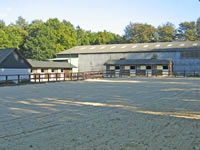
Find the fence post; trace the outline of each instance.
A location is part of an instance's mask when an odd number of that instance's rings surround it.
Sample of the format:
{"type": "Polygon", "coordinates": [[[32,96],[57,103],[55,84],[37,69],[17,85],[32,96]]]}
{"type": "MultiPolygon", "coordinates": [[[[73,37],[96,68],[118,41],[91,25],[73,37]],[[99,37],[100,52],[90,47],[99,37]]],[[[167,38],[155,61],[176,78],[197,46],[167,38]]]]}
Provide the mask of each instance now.
{"type": "Polygon", "coordinates": [[[40,73],[39,75],[39,84],[40,82],[40,73]]]}
{"type": "Polygon", "coordinates": [[[185,69],[184,71],[184,78],[185,76],[185,69]]]}
{"type": "Polygon", "coordinates": [[[76,76],[77,74],[77,80],[79,80],[79,76],[78,78],[79,74],[77,71],[76,76]]]}
{"type": "Polygon", "coordinates": [[[36,73],[34,76],[35,80],[35,84],[36,82],[36,75],[37,77],[36,73]]]}
{"type": "Polygon", "coordinates": [[[48,74],[48,83],[49,81],[49,72],[48,74]]]}
{"type": "Polygon", "coordinates": [[[31,74],[29,74],[29,80],[31,83],[31,74]]]}
{"type": "Polygon", "coordinates": [[[8,75],[6,75],[6,84],[8,81],[8,75]]]}
{"type": "Polygon", "coordinates": [[[18,75],[18,85],[20,82],[20,75],[18,75]]]}

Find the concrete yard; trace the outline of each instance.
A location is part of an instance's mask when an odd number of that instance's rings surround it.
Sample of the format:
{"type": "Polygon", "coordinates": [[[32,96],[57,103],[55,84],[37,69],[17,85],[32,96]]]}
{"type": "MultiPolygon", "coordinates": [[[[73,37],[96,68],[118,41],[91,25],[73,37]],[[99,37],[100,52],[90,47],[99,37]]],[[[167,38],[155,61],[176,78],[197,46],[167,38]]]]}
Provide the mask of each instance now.
{"type": "Polygon", "coordinates": [[[53,83],[0,87],[0,150],[200,150],[200,79],[188,78],[135,78],[131,79],[111,79],[53,83]]]}

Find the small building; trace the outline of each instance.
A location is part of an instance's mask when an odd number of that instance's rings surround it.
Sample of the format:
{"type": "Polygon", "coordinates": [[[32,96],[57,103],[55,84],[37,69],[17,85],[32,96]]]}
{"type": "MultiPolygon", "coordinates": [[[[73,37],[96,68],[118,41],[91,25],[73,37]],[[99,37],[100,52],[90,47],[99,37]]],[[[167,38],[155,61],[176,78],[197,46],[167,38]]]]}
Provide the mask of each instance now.
{"type": "Polygon", "coordinates": [[[31,66],[31,81],[34,82],[39,82],[54,81],[65,80],[66,77],[71,73],[73,68],[77,68],[76,67],[66,62],[61,62],[43,61],[37,61],[29,59],[28,60],[28,61],[31,66]]]}
{"type": "Polygon", "coordinates": [[[8,80],[12,80],[14,82],[18,82],[18,80],[26,80],[29,78],[28,74],[30,74],[31,70],[31,66],[24,57],[20,54],[16,48],[9,48],[7,49],[1,49],[0,52],[0,82],[3,81],[8,80]],[[20,79],[19,78],[18,74],[19,76],[20,74],[20,79]],[[7,75],[9,76],[6,76],[7,75]]]}
{"type": "Polygon", "coordinates": [[[0,50],[0,82],[11,81],[16,83],[24,81],[39,82],[52,81],[56,81],[63,80],[71,73],[73,68],[77,68],[76,67],[66,62],[62,62],[42,61],[35,61],[28,59],[26,59],[19,53],[17,49],[13,48],[7,48],[9,49],[4,49],[0,50]]]}
{"type": "Polygon", "coordinates": [[[166,60],[148,59],[121,59],[119,60],[109,60],[105,63],[106,67],[106,71],[108,75],[121,76],[125,75],[132,76],[167,76],[172,75],[172,67],[173,69],[172,61],[170,60],[166,60]]]}

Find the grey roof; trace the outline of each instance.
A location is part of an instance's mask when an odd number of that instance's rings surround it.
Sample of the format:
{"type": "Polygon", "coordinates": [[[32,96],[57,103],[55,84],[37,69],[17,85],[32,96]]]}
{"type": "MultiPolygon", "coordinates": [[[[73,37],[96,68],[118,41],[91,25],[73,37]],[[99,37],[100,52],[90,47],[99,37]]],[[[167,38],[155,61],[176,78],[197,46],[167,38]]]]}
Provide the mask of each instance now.
{"type": "Polygon", "coordinates": [[[133,52],[137,52],[154,51],[152,52],[161,51],[171,51],[190,50],[200,50],[200,41],[190,41],[186,42],[167,42],[149,43],[142,43],[134,44],[117,44],[103,45],[99,45],[81,46],[77,46],[73,48],[66,50],[62,52],[58,53],[58,55],[65,54],[81,54],[100,53],[117,53],[115,52],[122,53],[133,52]]]}
{"type": "Polygon", "coordinates": [[[76,68],[75,66],[66,62],[59,62],[45,61],[36,61],[29,59],[28,60],[28,61],[32,67],[33,68],[76,68]]]}
{"type": "Polygon", "coordinates": [[[107,65],[149,65],[147,64],[151,65],[155,64],[162,65],[166,65],[170,63],[170,60],[153,59],[124,59],[122,60],[109,60],[104,64],[107,65]]]}
{"type": "Polygon", "coordinates": [[[15,52],[15,48],[9,48],[7,49],[0,49],[0,63],[2,63],[14,50],[15,52]]]}

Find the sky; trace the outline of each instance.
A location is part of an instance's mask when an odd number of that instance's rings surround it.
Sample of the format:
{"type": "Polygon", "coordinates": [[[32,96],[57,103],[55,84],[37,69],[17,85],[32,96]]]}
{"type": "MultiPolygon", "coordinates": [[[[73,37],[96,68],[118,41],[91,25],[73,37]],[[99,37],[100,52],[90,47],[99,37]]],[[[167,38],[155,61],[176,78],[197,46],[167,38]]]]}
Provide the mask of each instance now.
{"type": "Polygon", "coordinates": [[[95,32],[106,30],[118,34],[123,35],[125,27],[131,22],[136,23],[147,23],[157,27],[166,23],[169,22],[173,23],[177,28],[181,22],[188,21],[196,21],[200,16],[200,4],[199,0],[0,0],[0,19],[5,21],[6,24],[14,23],[20,15],[27,20],[30,24],[33,19],[40,19],[44,21],[48,20],[50,18],[57,18],[61,21],[64,19],[71,22],[73,25],[78,26],[78,24],[81,28],[95,32]]]}

